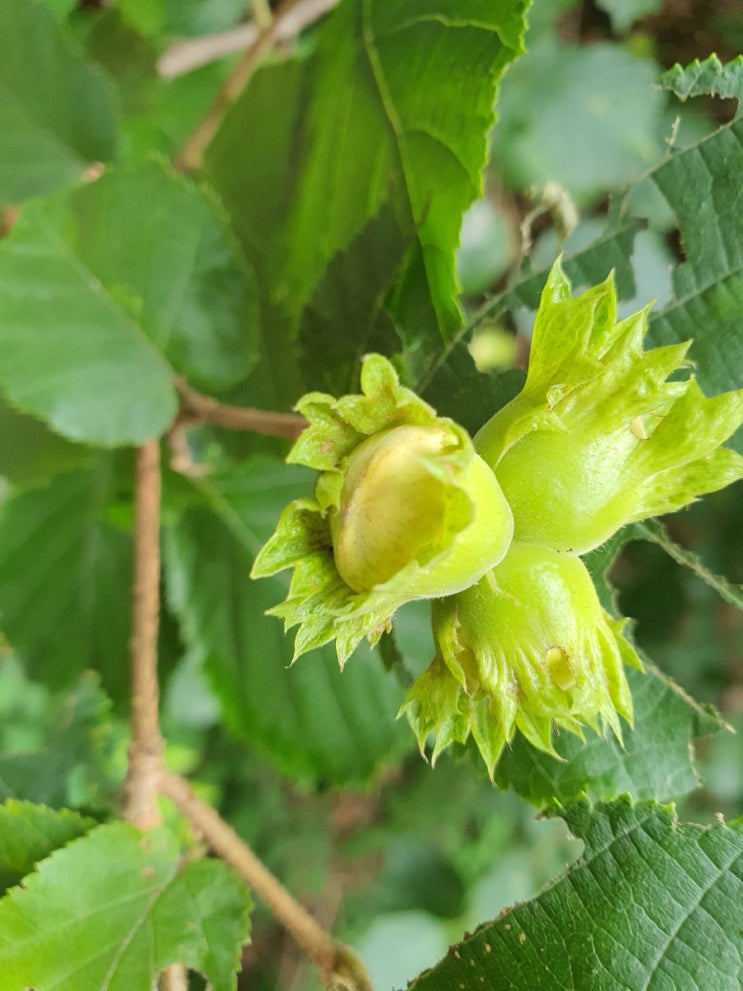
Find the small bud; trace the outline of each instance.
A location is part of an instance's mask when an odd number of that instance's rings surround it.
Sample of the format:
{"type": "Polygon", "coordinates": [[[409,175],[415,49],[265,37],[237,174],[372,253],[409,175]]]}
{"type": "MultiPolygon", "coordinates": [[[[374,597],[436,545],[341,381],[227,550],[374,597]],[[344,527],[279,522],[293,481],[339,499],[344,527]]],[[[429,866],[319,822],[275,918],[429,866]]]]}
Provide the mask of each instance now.
{"type": "Polygon", "coordinates": [[[394,611],[406,601],[452,594],[475,582],[501,560],[510,545],[513,529],[512,516],[495,476],[475,451],[468,434],[454,422],[439,416],[415,394],[400,386],[391,364],[378,355],[368,355],[362,367],[362,394],[336,398],[313,392],[297,405],[311,423],[290,452],[289,459],[321,470],[313,499],[298,499],[285,510],[273,535],[254,562],[253,577],[267,576],[287,567],[295,568],[288,598],[270,612],[284,618],[288,627],[298,625],[295,656],[334,638],[342,664],[365,635],[372,645],[389,625],[394,611]]]}
{"type": "Polygon", "coordinates": [[[475,585],[455,595],[433,602],[433,626],[437,650],[432,666],[416,681],[401,711],[405,712],[423,750],[429,732],[436,733],[433,761],[450,742],[464,742],[471,732],[491,775],[502,750],[518,729],[537,748],[553,754],[552,736],[554,726],[582,735],[582,726],[610,727],[621,741],[620,716],[632,724],[632,701],[624,670],[625,663],[641,669],[639,658],[621,634],[623,623],[614,620],[601,608],[588,570],[579,558],[536,545],[514,541],[503,561],[475,585]]]}
{"type": "Polygon", "coordinates": [[[603,543],[624,524],[677,510],[705,493],[720,489],[743,476],[743,456],[720,446],[743,422],[743,389],[706,399],[694,379],[667,381],[670,376],[689,363],[684,359],[690,342],[643,351],[643,340],[647,330],[647,309],[616,324],[616,297],[612,278],[574,299],[558,261],[550,274],[536,318],[527,377],[523,390],[476,434],[475,447],[495,472],[514,514],[515,539],[537,542],[558,550],[581,554],[603,543]]]}

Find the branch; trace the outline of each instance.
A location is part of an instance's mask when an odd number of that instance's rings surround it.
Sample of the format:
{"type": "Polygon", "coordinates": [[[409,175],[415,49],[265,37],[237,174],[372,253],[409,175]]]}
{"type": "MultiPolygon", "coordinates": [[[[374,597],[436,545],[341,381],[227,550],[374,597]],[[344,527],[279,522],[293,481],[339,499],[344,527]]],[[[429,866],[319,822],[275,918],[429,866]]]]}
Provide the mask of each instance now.
{"type": "Polygon", "coordinates": [[[165,771],[160,780],[161,793],[173,802],[214,851],[222,857],[254,891],[290,933],[309,958],[318,966],[328,986],[343,991],[374,991],[362,963],[350,949],[339,943],[304,909],[269,871],[260,860],[213,808],[199,799],[183,778],[165,771]]]}
{"type": "Polygon", "coordinates": [[[273,46],[280,36],[280,26],[287,16],[307,0],[284,0],[270,23],[264,28],[257,31],[254,39],[233,71],[227,79],[212,106],[197,128],[187,140],[176,157],[175,162],[176,168],[185,171],[194,171],[201,167],[204,153],[220,126],[230,106],[252,78],[262,58],[273,46]]]}
{"type": "Polygon", "coordinates": [[[239,407],[221,403],[196,391],[182,379],[178,379],[175,384],[183,402],[182,417],[192,415],[191,422],[209,423],[235,430],[252,431],[263,435],[284,437],[292,439],[297,437],[307,425],[307,421],[299,414],[274,412],[247,407],[239,407]]]}
{"type": "MultiPolygon", "coordinates": [[[[241,51],[255,44],[261,30],[255,23],[241,25],[229,31],[213,34],[197,39],[178,42],[165,51],[157,63],[158,74],[165,79],[171,79],[208,64],[234,52],[241,51]]],[[[301,31],[337,5],[340,0],[302,0],[279,18],[276,40],[280,42],[292,41],[301,31]]]]}
{"type": "Polygon", "coordinates": [[[132,688],[132,740],[129,750],[129,763],[126,787],[126,818],[140,829],[147,829],[159,825],[161,820],[157,801],[163,746],[158,720],[159,690],[157,675],[157,650],[159,615],[160,551],[160,507],[161,487],[159,442],[151,441],[140,447],[137,451],[135,549],[133,598],[133,628],[131,642],[132,688]]]}

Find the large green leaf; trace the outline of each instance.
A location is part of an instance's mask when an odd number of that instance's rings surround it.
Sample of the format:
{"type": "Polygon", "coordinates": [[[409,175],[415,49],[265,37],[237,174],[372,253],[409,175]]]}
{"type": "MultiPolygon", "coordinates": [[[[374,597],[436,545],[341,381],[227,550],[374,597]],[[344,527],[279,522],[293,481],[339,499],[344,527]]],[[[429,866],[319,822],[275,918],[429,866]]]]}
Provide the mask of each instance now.
{"type": "Polygon", "coordinates": [[[496,769],[496,782],[501,788],[511,787],[534,804],[544,806],[554,799],[566,804],[584,793],[593,799],[607,800],[625,792],[636,799],[667,800],[678,797],[699,786],[699,778],[694,763],[692,744],[694,738],[720,728],[718,720],[697,705],[668,679],[652,667],[643,674],[633,670],[626,671],[634,703],[635,729],[623,726],[623,746],[611,735],[598,735],[588,729],[585,743],[568,733],[555,737],[554,744],[560,760],[536,750],[519,735],[504,753],[496,769]]]}
{"type": "Polygon", "coordinates": [[[151,991],[156,973],[173,963],[182,963],[205,974],[215,991],[234,991],[242,944],[248,937],[247,913],[251,903],[246,888],[226,866],[216,860],[182,861],[175,837],[165,829],[143,834],[128,824],[118,823],[98,828],[40,863],[36,873],[26,877],[23,888],[15,888],[0,903],[0,967],[3,991],[22,991],[29,987],[85,991],[151,991]]]}
{"type": "Polygon", "coordinates": [[[572,832],[585,841],[585,853],[564,875],[536,898],[510,910],[451,949],[445,960],[410,984],[410,991],[473,991],[484,987],[492,991],[619,991],[623,989],[655,991],[738,991],[743,979],[743,937],[740,924],[740,907],[743,902],[743,821],[707,828],[678,823],[670,808],[650,803],[633,804],[627,799],[591,809],[586,802],[567,809],[563,816],[572,832]]]}
{"type": "Polygon", "coordinates": [[[704,390],[713,392],[743,387],[743,338],[740,315],[743,310],[743,242],[740,211],[736,205],[740,200],[740,178],[743,173],[743,119],[738,119],[697,144],[673,155],[650,175],[651,180],[663,195],[676,215],[687,261],[675,269],[673,275],[675,298],[664,310],[650,317],[650,338],[657,344],[694,339],[690,355],[696,363],[696,374],[704,390]]]}
{"type": "Polygon", "coordinates": [[[68,810],[55,811],[44,806],[10,800],[0,806],[0,892],[17,883],[33,870],[36,864],[67,843],[83,835],[96,825],[95,821],[68,810]]]}
{"type": "Polygon", "coordinates": [[[286,582],[282,577],[252,581],[248,577],[256,552],[270,534],[286,501],[309,490],[307,470],[258,459],[224,477],[200,483],[209,506],[188,509],[166,532],[166,581],[171,604],[180,620],[186,644],[202,658],[232,731],[256,743],[281,770],[305,783],[331,782],[337,785],[364,782],[383,762],[392,760],[412,744],[412,737],[395,717],[404,695],[394,679],[371,653],[359,650],[341,673],[332,647],[311,652],[291,667],[292,644],[278,620],[263,613],[285,596],[286,582]]]}
{"type": "Polygon", "coordinates": [[[0,508],[0,626],[29,671],[51,685],[71,684],[86,666],[98,669],[115,697],[123,696],[128,680],[128,642],[130,634],[131,559],[132,543],[130,532],[105,518],[115,485],[111,460],[105,456],[92,471],[81,470],[55,478],[48,486],[10,497],[0,508]]]}
{"type": "Polygon", "coordinates": [[[251,335],[255,328],[253,281],[239,259],[239,251],[215,203],[198,188],[152,163],[114,173],[69,195],[28,205],[10,236],[0,242],[0,382],[12,404],[47,421],[54,430],[72,439],[107,445],[137,443],[164,433],[178,409],[172,377],[177,373],[207,386],[228,387],[245,376],[255,355],[251,335]]]}
{"type": "Polygon", "coordinates": [[[462,214],[480,191],[497,80],[507,64],[520,52],[525,0],[384,0],[343,0],[319,28],[309,56],[261,70],[235,104],[210,148],[208,163],[211,176],[225,200],[262,284],[269,371],[287,403],[297,398],[286,365],[292,329],[331,259],[345,249],[386,203],[393,207],[402,230],[414,229],[418,235],[395,306],[398,317],[415,336],[449,334],[462,322],[456,302],[454,256],[462,214]],[[413,313],[425,319],[415,328],[409,318],[413,313]],[[279,316],[284,324],[284,335],[275,333],[279,316]]]}
{"type": "Polygon", "coordinates": [[[91,162],[110,161],[115,153],[115,124],[108,90],[100,73],[89,66],[67,46],[51,12],[36,0],[4,0],[0,6],[0,135],[0,203],[16,201],[77,183],[91,162]]]}
{"type": "Polygon", "coordinates": [[[527,55],[511,70],[500,103],[500,122],[494,133],[494,149],[501,173],[514,188],[524,190],[556,181],[580,201],[594,200],[610,189],[619,189],[653,165],[661,151],[659,136],[664,96],[653,88],[657,69],[649,59],[639,59],[621,46],[600,43],[581,46],[569,45],[548,34],[529,44],[527,55]]]}

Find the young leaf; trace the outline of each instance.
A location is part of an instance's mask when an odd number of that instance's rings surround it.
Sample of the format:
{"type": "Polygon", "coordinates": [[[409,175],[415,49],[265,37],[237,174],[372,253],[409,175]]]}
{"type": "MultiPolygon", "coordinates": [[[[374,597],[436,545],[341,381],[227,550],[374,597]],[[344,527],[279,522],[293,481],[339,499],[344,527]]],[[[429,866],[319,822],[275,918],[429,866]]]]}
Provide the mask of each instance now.
{"type": "Polygon", "coordinates": [[[128,640],[130,632],[131,534],[108,520],[106,514],[114,483],[110,459],[104,456],[93,470],[81,470],[55,478],[48,486],[12,496],[0,507],[0,610],[4,632],[29,671],[53,686],[71,684],[85,667],[92,666],[102,672],[114,696],[123,697],[128,681],[128,640]]]}
{"type": "Polygon", "coordinates": [[[227,866],[213,859],[183,863],[175,837],[163,828],[144,835],[128,824],[116,823],[99,827],[39,864],[38,870],[0,901],[0,969],[5,991],[21,991],[29,987],[73,988],[77,991],[150,991],[158,972],[173,963],[181,963],[201,972],[217,991],[234,991],[241,945],[248,937],[247,913],[251,905],[247,890],[227,866]]]}
{"type": "Polygon", "coordinates": [[[101,73],[89,66],[68,47],[50,11],[37,0],[4,0],[0,6],[0,133],[4,136],[0,146],[0,203],[10,203],[72,185],[80,180],[91,163],[110,161],[114,157],[116,141],[115,123],[109,92],[101,73]]]}
{"type": "Polygon", "coordinates": [[[491,991],[530,991],[563,988],[575,991],[614,991],[618,989],[669,988],[679,991],[736,991],[740,986],[743,945],[740,928],[740,906],[743,895],[743,821],[706,828],[678,823],[671,808],[648,802],[635,805],[626,799],[592,808],[585,801],[561,812],[572,832],[585,841],[585,854],[558,880],[531,901],[515,907],[450,949],[449,956],[409,985],[409,991],[451,991],[454,987],[474,991],[486,986],[491,991]]]}
{"type": "MultiPolygon", "coordinates": [[[[290,383],[280,366],[301,309],[308,302],[332,257],[344,250],[386,203],[392,206],[400,224],[418,233],[396,304],[396,313],[411,333],[449,336],[462,320],[456,302],[454,257],[462,213],[479,193],[497,81],[506,65],[521,51],[525,0],[495,6],[482,0],[419,0],[415,3],[343,0],[319,28],[309,57],[262,69],[236,102],[209,150],[208,167],[259,275],[264,299],[264,326],[273,328],[266,341],[273,378],[290,383]],[[425,320],[414,328],[409,317],[414,308],[425,320]],[[281,336],[273,332],[278,312],[285,325],[281,336]]],[[[299,390],[285,397],[292,402],[299,390]]]]}
{"type": "Polygon", "coordinates": [[[510,787],[536,805],[544,807],[553,799],[565,804],[585,794],[596,800],[608,800],[626,792],[635,799],[671,800],[699,786],[692,745],[693,738],[719,729],[720,721],[698,706],[672,682],[655,669],[648,667],[645,673],[627,670],[634,706],[634,729],[623,728],[623,745],[612,736],[587,731],[585,743],[567,732],[553,739],[558,759],[536,749],[519,736],[504,753],[496,770],[496,782],[500,788],[510,787]]]}
{"type": "Polygon", "coordinates": [[[239,251],[214,202],[200,190],[152,162],[142,166],[112,173],[75,193],[28,205],[11,234],[0,243],[0,295],[4,316],[0,334],[0,382],[12,404],[47,421],[54,430],[72,439],[105,445],[137,443],[164,433],[177,411],[173,375],[185,375],[196,384],[225,388],[245,377],[255,357],[251,335],[255,327],[253,282],[239,259],[239,251]]]}
{"type": "Polygon", "coordinates": [[[382,762],[391,760],[413,745],[405,726],[394,720],[403,696],[393,676],[384,673],[377,659],[360,650],[341,675],[333,647],[314,651],[291,668],[292,645],[278,620],[264,614],[285,592],[286,582],[279,578],[251,582],[248,576],[256,553],[271,531],[284,503],[306,490],[307,479],[305,470],[257,459],[227,476],[200,483],[209,505],[188,510],[166,532],[165,555],[167,589],[173,609],[180,620],[185,643],[201,657],[232,731],[257,744],[283,772],[305,783],[330,782],[337,785],[365,782],[382,762]]]}
{"type": "Polygon", "coordinates": [[[0,891],[4,891],[30,873],[38,862],[45,859],[55,850],[86,833],[96,825],[95,821],[68,810],[55,811],[44,806],[10,800],[0,806],[0,891]]]}

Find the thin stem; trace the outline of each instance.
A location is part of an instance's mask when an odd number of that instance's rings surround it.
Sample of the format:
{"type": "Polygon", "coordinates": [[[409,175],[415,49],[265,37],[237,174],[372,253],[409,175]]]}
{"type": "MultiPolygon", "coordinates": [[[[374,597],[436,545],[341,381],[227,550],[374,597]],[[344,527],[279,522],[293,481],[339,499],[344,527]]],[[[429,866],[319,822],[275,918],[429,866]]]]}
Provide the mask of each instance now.
{"type": "Polygon", "coordinates": [[[169,967],[160,975],[158,983],[158,991],[188,991],[188,971],[185,966],[178,964],[174,964],[169,967]]]}
{"type": "MultiPolygon", "coordinates": [[[[162,79],[170,79],[187,73],[236,52],[242,51],[254,43],[259,32],[257,25],[253,22],[240,25],[228,31],[176,43],[166,50],[157,62],[157,70],[162,79]]],[[[306,27],[314,22],[338,4],[339,0],[302,0],[280,20],[277,42],[290,42],[306,27]]]]}
{"type": "Polygon", "coordinates": [[[254,19],[259,29],[262,30],[269,26],[273,18],[269,0],[250,0],[248,6],[252,11],[254,19]]]}
{"type": "Polygon", "coordinates": [[[218,130],[231,104],[242,91],[253,76],[261,60],[274,44],[278,37],[282,18],[302,0],[284,0],[273,18],[258,33],[224,84],[213,104],[196,129],[187,140],[176,157],[175,166],[183,171],[195,171],[201,167],[205,150],[218,130]]]}
{"type": "Polygon", "coordinates": [[[133,599],[133,629],[131,641],[132,688],[132,740],[129,751],[129,764],[126,788],[126,818],[141,829],[148,829],[160,824],[161,819],[157,801],[163,746],[158,720],[159,690],[157,674],[157,648],[159,619],[160,547],[160,509],[161,487],[159,442],[151,441],[141,446],[137,451],[135,549],[133,599]]]}
{"type": "Polygon", "coordinates": [[[328,986],[344,991],[373,991],[370,981],[362,964],[350,949],[337,942],[292,896],[229,825],[219,815],[213,808],[199,799],[183,778],[164,771],[160,783],[161,792],[174,803],[181,812],[202,835],[211,848],[225,860],[252,889],[290,933],[309,958],[318,966],[328,986]]]}
{"type": "Polygon", "coordinates": [[[307,421],[299,414],[274,412],[247,407],[239,407],[221,403],[196,391],[183,380],[177,380],[176,385],[183,402],[183,413],[193,415],[194,420],[237,430],[251,431],[265,435],[292,438],[297,437],[307,425],[307,421]]]}

